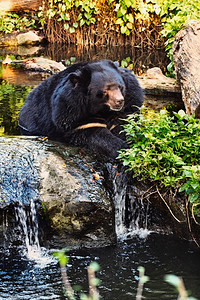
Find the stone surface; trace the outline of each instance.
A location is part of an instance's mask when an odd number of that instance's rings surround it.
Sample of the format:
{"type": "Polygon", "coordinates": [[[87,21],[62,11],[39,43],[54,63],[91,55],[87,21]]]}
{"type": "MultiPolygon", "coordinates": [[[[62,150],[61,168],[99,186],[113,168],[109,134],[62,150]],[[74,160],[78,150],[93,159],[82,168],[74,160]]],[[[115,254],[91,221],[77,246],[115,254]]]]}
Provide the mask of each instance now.
{"type": "Polygon", "coordinates": [[[42,41],[43,37],[38,36],[35,32],[31,31],[29,31],[25,33],[21,33],[16,36],[18,46],[19,45],[29,45],[38,44],[42,41]]]}
{"type": "Polygon", "coordinates": [[[113,213],[113,208],[110,196],[104,188],[102,179],[94,180],[93,172],[100,174],[102,171],[102,163],[95,161],[95,156],[90,156],[86,153],[81,155],[78,148],[70,148],[56,142],[56,144],[34,138],[22,138],[0,138],[0,219],[2,223],[6,213],[7,215],[6,219],[10,220],[9,227],[13,227],[13,231],[12,235],[14,236],[15,226],[16,221],[14,216],[13,209],[19,203],[28,207],[32,198],[37,204],[37,208],[39,215],[41,231],[44,231],[44,237],[40,237],[47,244],[51,247],[63,247],[68,246],[79,247],[82,245],[89,247],[93,246],[98,247],[112,244],[115,240],[113,213]]]}
{"type": "Polygon", "coordinates": [[[180,87],[177,83],[175,79],[167,77],[163,74],[160,68],[156,67],[152,68],[147,71],[147,74],[142,77],[138,77],[138,80],[141,86],[144,90],[146,95],[161,95],[170,96],[174,95],[176,96],[180,96],[181,92],[180,87]]]}
{"type": "Polygon", "coordinates": [[[35,57],[31,59],[25,61],[25,69],[31,71],[45,72],[50,73],[52,74],[63,70],[66,68],[61,62],[57,62],[46,58],[40,57],[35,57]]]}
{"type": "Polygon", "coordinates": [[[9,34],[1,33],[0,34],[0,45],[3,46],[20,46],[24,45],[28,46],[33,45],[38,45],[38,44],[43,42],[44,41],[44,37],[43,35],[39,35],[37,32],[33,31],[29,31],[24,33],[14,32],[9,34]]]}
{"type": "Polygon", "coordinates": [[[173,46],[173,53],[175,68],[177,76],[177,79],[180,84],[182,93],[182,98],[185,105],[186,111],[189,114],[194,114],[200,103],[200,67],[199,69],[200,63],[200,23],[193,23],[177,33],[173,46]]]}

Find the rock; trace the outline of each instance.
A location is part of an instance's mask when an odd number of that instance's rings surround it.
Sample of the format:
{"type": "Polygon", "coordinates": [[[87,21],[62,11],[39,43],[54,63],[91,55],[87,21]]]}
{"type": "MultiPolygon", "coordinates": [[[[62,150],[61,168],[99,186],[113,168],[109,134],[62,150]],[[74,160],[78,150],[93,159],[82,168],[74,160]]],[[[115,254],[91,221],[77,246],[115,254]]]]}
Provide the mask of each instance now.
{"type": "Polygon", "coordinates": [[[16,207],[23,206],[25,211],[29,211],[33,201],[36,205],[38,219],[39,237],[42,245],[53,248],[59,248],[68,247],[72,248],[89,247],[103,247],[116,243],[116,234],[119,238],[130,237],[141,232],[143,237],[147,229],[154,232],[173,233],[180,237],[187,239],[195,238],[199,243],[200,237],[199,226],[191,222],[192,234],[188,223],[188,218],[185,206],[185,196],[175,191],[173,195],[168,189],[158,190],[156,184],[146,181],[139,181],[121,167],[114,164],[106,158],[98,156],[86,150],[74,147],[69,147],[63,144],[36,137],[0,137],[0,242],[11,241],[11,245],[21,243],[16,212],[16,207]]]}
{"type": "Polygon", "coordinates": [[[43,37],[38,36],[35,32],[31,31],[25,33],[21,33],[16,36],[18,46],[19,45],[30,45],[39,44],[43,39],[43,37]]]}
{"type": "Polygon", "coordinates": [[[146,95],[153,95],[176,96],[180,98],[181,90],[180,91],[180,86],[176,83],[175,79],[167,77],[163,74],[160,68],[156,67],[152,68],[147,71],[147,74],[142,77],[138,77],[138,80],[141,86],[144,90],[146,95]]]}
{"type": "Polygon", "coordinates": [[[200,63],[200,23],[195,22],[178,32],[175,39],[173,46],[173,55],[175,68],[178,82],[180,83],[182,94],[182,98],[185,105],[186,111],[189,114],[193,114],[196,110],[200,103],[200,67],[199,69],[200,63]]]}
{"type": "MultiPolygon", "coordinates": [[[[0,154],[0,220],[2,224],[6,214],[7,223],[12,237],[16,236],[16,240],[20,239],[16,233],[15,235],[16,221],[13,208],[20,203],[28,207],[32,198],[37,204],[37,209],[40,221],[39,228],[41,228],[40,232],[40,239],[51,247],[64,247],[68,246],[77,247],[97,247],[111,245],[115,240],[115,236],[113,218],[113,207],[111,199],[108,193],[103,186],[103,180],[93,180],[93,172],[102,173],[103,163],[97,162],[94,156],[80,153],[78,148],[71,148],[58,143],[53,143],[34,138],[20,138],[0,138],[0,154]],[[42,230],[45,236],[41,236],[42,230]]],[[[0,227],[0,237],[2,234],[0,227]]]]}
{"type": "Polygon", "coordinates": [[[48,73],[53,74],[60,71],[64,70],[66,68],[61,62],[57,62],[46,58],[40,57],[34,57],[34,58],[26,60],[25,63],[25,69],[30,71],[34,71],[48,73]]]}
{"type": "Polygon", "coordinates": [[[3,46],[12,46],[19,45],[17,46],[27,45],[25,46],[33,45],[37,45],[41,43],[45,40],[43,35],[40,35],[38,34],[34,31],[29,31],[24,33],[14,32],[9,34],[1,33],[0,36],[0,45],[3,46]]]}

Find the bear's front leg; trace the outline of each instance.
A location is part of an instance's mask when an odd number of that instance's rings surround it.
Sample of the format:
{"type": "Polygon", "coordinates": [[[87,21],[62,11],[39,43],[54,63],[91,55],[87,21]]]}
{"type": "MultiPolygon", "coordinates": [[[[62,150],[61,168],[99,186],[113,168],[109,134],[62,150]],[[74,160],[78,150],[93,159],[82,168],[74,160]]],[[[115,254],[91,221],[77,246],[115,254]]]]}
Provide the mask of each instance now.
{"type": "Polygon", "coordinates": [[[93,127],[93,128],[82,129],[78,129],[74,130],[69,139],[69,135],[66,139],[67,141],[76,146],[81,146],[89,149],[93,151],[114,159],[118,156],[118,151],[121,149],[126,148],[128,147],[125,141],[115,136],[106,128],[93,127]]]}

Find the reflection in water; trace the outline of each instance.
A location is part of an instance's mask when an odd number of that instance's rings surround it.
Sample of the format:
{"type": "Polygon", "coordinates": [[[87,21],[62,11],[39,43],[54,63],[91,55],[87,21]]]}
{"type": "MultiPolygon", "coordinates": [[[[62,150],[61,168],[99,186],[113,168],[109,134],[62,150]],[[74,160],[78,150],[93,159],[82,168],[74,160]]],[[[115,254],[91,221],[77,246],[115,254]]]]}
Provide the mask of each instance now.
{"type": "Polygon", "coordinates": [[[71,46],[59,44],[55,46],[51,45],[45,48],[43,55],[57,61],[60,61],[70,59],[70,57],[76,57],[76,61],[86,61],[104,59],[109,59],[120,62],[129,56],[133,65],[133,69],[135,74],[140,75],[144,73],[148,69],[156,66],[161,68],[164,73],[168,70],[165,69],[169,62],[169,60],[166,56],[164,49],[151,49],[126,46],[125,47],[119,46],[108,47],[104,46],[100,47],[82,47],[71,45],[71,46]]]}
{"type": "Polygon", "coordinates": [[[31,48],[29,47],[5,48],[0,48],[0,56],[4,60],[7,54],[12,54],[16,56],[20,55],[22,59],[27,57],[34,56],[42,56],[59,62],[68,60],[72,57],[76,57],[76,61],[86,61],[104,59],[109,59],[119,62],[129,56],[133,64],[133,69],[135,73],[139,75],[144,72],[148,69],[152,67],[160,67],[165,74],[166,70],[167,72],[166,67],[170,62],[166,55],[166,53],[163,48],[154,48],[127,46],[114,46],[110,47],[106,46],[92,46],[88,47],[72,45],[60,44],[49,44],[44,47],[38,46],[38,50],[35,46],[31,48]],[[24,48],[23,52],[22,48],[24,48]]]}
{"type": "Polygon", "coordinates": [[[28,94],[32,89],[33,88],[28,86],[24,87],[18,85],[14,85],[6,82],[7,81],[2,81],[0,85],[0,135],[5,135],[3,134],[12,135],[17,135],[19,134],[18,123],[18,118],[19,112],[24,103],[25,99],[28,94]]]}

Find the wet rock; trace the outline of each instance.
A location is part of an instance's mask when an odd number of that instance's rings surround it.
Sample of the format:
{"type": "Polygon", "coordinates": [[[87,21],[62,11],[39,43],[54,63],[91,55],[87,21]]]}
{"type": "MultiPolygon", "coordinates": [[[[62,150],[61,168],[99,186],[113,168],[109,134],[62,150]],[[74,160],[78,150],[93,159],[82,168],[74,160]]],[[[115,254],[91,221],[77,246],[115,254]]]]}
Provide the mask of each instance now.
{"type": "Polygon", "coordinates": [[[83,246],[88,247],[94,246],[96,247],[110,245],[115,241],[114,225],[112,212],[113,210],[111,199],[109,195],[103,186],[102,179],[94,180],[93,173],[102,173],[103,163],[96,161],[95,157],[86,153],[82,155],[77,148],[71,148],[60,144],[56,144],[36,139],[26,138],[0,138],[1,157],[0,162],[0,181],[1,185],[0,194],[0,218],[3,224],[5,223],[5,214],[11,225],[6,226],[15,228],[16,221],[11,213],[16,205],[20,203],[28,207],[31,199],[38,203],[37,208],[39,215],[40,222],[39,226],[45,235],[41,239],[51,247],[64,247],[68,246],[77,247],[83,246]]]}

